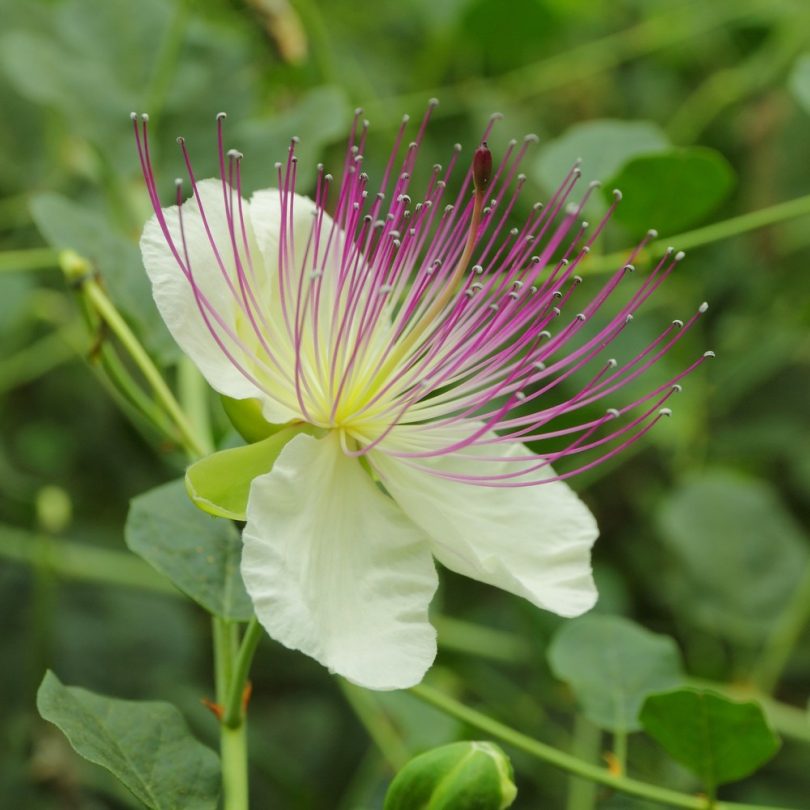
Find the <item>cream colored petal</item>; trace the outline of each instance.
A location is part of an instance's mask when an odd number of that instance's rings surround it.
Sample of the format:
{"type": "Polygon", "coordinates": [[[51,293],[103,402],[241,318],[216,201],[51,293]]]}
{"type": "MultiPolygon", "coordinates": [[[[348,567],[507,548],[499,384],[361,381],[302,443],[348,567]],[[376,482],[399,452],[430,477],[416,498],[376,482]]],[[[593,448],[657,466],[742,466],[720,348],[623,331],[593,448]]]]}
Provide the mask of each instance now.
{"type": "MultiPolygon", "coordinates": [[[[337,271],[343,240],[342,231],[335,227],[327,257],[324,263],[324,255],[333,227],[333,219],[327,214],[323,213],[317,252],[315,252],[313,227],[316,220],[317,209],[313,200],[294,193],[289,198],[292,202],[293,224],[291,246],[288,241],[286,255],[292,277],[296,283],[302,270],[308,278],[313,270],[319,271],[324,268],[323,281],[324,285],[333,285],[337,271]]],[[[269,188],[254,192],[250,202],[250,215],[258,246],[265,260],[268,278],[273,278],[278,271],[280,259],[279,253],[282,211],[279,189],[269,188]]]]}
{"type": "MultiPolygon", "coordinates": [[[[524,597],[538,606],[563,616],[574,616],[589,610],[598,598],[591,574],[590,549],[598,534],[595,519],[585,505],[563,481],[530,487],[496,488],[460,483],[420,471],[381,451],[371,451],[372,462],[387,489],[410,518],[430,535],[435,558],[451,570],[524,597]]],[[[474,461],[471,456],[483,454],[480,447],[448,455],[416,460],[418,464],[438,471],[477,475],[497,475],[517,468],[515,461],[474,461]]],[[[484,451],[513,457],[530,453],[524,445],[514,444],[484,451]]],[[[395,429],[387,447],[408,444],[410,427],[395,429]]],[[[554,475],[547,466],[542,475],[554,475]]],[[[423,437],[431,434],[420,430],[423,437]]]]}
{"type": "Polygon", "coordinates": [[[426,537],[373,482],[357,460],[343,455],[335,432],[320,441],[306,435],[296,436],[282,451],[271,472],[255,479],[249,495],[241,572],[259,619],[269,634],[286,646],[304,652],[354,683],[373,689],[406,688],[419,682],[435,657],[435,632],[428,621],[428,605],[438,584],[426,537]]]}
{"type": "MultiPolygon", "coordinates": [[[[265,417],[274,422],[287,422],[297,414],[264,392],[237,368],[237,363],[265,387],[281,387],[277,378],[271,379],[256,366],[255,355],[259,343],[239,305],[240,290],[233,246],[225,213],[222,186],[219,180],[209,179],[198,183],[203,213],[221,261],[218,262],[194,195],[182,205],[182,220],[191,271],[197,287],[221,320],[222,325],[218,325],[214,316],[207,308],[205,313],[227,350],[220,346],[206,323],[192,285],[178,264],[156,216],[147,221],[140,243],[145,268],[152,283],[154,299],[162,316],[178,345],[195,363],[214,389],[235,399],[260,398],[265,417]],[[247,351],[228,337],[227,331],[238,335],[247,351]]],[[[163,210],[170,236],[182,261],[186,263],[177,205],[163,210]]],[[[242,201],[249,253],[259,265],[258,272],[263,272],[260,254],[248,216],[248,202],[242,201]]],[[[237,243],[243,268],[248,273],[248,261],[241,235],[237,230],[237,243]]]]}

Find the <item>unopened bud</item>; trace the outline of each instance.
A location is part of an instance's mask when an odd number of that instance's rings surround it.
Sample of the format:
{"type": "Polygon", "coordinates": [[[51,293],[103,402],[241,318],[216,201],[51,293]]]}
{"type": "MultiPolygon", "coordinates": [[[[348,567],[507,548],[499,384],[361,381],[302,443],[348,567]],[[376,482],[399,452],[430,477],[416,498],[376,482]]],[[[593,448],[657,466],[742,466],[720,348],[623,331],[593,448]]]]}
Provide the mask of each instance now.
{"type": "Polygon", "coordinates": [[[441,746],[418,756],[405,765],[392,781],[385,799],[384,810],[411,810],[429,807],[433,810],[504,810],[512,805],[518,792],[513,782],[513,770],[509,759],[503,751],[493,743],[470,741],[441,746]]]}
{"type": "Polygon", "coordinates": [[[74,251],[67,249],[61,251],[58,256],[59,265],[66,277],[69,283],[79,285],[92,275],[93,269],[91,262],[74,251]]]}
{"type": "Polygon", "coordinates": [[[60,487],[52,485],[46,485],[37,492],[36,499],[36,511],[38,524],[46,533],[57,534],[65,530],[72,521],[72,502],[68,493],[60,487]]]}
{"type": "Polygon", "coordinates": [[[485,141],[476,150],[473,157],[473,171],[474,187],[477,194],[483,194],[487,188],[491,179],[493,162],[491,153],[485,141]]]}

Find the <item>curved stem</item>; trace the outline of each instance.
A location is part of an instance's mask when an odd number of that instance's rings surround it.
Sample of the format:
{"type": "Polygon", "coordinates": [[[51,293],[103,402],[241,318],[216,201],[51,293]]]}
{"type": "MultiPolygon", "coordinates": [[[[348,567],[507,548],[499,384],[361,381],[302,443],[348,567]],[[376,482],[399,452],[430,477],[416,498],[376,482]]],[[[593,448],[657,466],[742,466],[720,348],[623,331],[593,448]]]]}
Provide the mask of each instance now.
{"type": "Polygon", "coordinates": [[[411,755],[400,734],[374,697],[374,693],[357,686],[339,677],[337,681],[347,701],[392,770],[397,771],[407,763],[411,755]]]}
{"type": "Polygon", "coordinates": [[[240,645],[234,662],[229,685],[223,706],[223,724],[230,728],[235,728],[244,723],[245,719],[244,702],[244,692],[251,664],[259,642],[263,634],[263,629],[254,615],[248,624],[240,645]]]}
{"type": "Polygon", "coordinates": [[[694,810],[775,810],[784,810],[783,808],[749,805],[731,802],[716,802],[711,805],[705,797],[695,796],[650,784],[624,776],[615,775],[603,768],[586,762],[519,732],[491,718],[428,686],[422,684],[408,690],[415,696],[438,709],[524,752],[570,773],[611,788],[622,793],[648,799],[666,805],[694,810]]]}
{"type": "MultiPolygon", "coordinates": [[[[670,245],[683,250],[706,245],[802,216],[810,214],[810,194],[801,197],[672,236],[652,241],[639,256],[638,263],[660,254],[670,245]]],[[[628,248],[600,256],[588,257],[586,267],[590,273],[613,271],[623,263],[632,249],[628,248]]]]}
{"type": "Polygon", "coordinates": [[[29,249],[12,250],[0,252],[0,272],[7,272],[37,270],[49,268],[54,268],[58,266],[58,251],[51,248],[33,248],[29,249]]]}
{"type": "Polygon", "coordinates": [[[191,456],[200,456],[209,453],[211,449],[208,441],[196,435],[186,415],[161,374],[141,344],[111,301],[95,279],[90,278],[83,281],[82,290],[99,315],[120,341],[152,388],[157,398],[177,427],[186,450],[191,456]]]}
{"type": "MultiPolygon", "coordinates": [[[[223,810],[248,810],[248,778],[246,724],[241,716],[235,728],[226,725],[223,713],[220,724],[220,750],[223,792],[223,810]]],[[[215,680],[217,704],[221,707],[225,706],[232,688],[238,660],[237,648],[239,644],[238,627],[236,623],[214,616],[213,622],[215,680]]]]}

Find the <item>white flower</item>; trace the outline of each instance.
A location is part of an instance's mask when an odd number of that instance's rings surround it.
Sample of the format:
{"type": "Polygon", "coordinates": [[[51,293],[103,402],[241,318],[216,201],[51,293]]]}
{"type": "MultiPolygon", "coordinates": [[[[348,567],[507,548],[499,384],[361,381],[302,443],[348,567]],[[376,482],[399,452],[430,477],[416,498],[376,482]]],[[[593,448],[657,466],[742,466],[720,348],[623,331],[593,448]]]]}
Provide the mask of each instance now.
{"type": "Polygon", "coordinates": [[[378,191],[359,169],[365,133],[354,124],[339,189],[320,166],[314,202],[295,194],[295,138],[284,166],[277,164],[277,187],[257,192],[248,201],[241,196],[241,153],[222,151],[222,115],[218,125],[222,179],[195,182],[182,140],[192,187],[191,199],[179,206],[161,209],[146,143],[146,123],[134,127],[155,216],[145,226],[140,246],[159,310],[177,342],[216,390],[230,399],[258,401],[265,422],[287,426],[281,434],[229,453],[229,476],[245,478],[246,507],[217,512],[245,518],[242,574],[259,619],[273,639],[305,652],[356,684],[379,690],[418,684],[435,657],[436,639],[427,610],[438,583],[433,558],[452,570],[508,591],[563,617],[588,611],[596,599],[589,554],[598,531],[593,516],[564,481],[550,462],[592,451],[584,469],[612,456],[655,424],[680,375],[633,403],[578,421],[569,416],[609,396],[655,361],[685,330],[672,324],[643,353],[623,364],[604,360],[602,352],[681,257],[669,254],[607,324],[581,339],[582,327],[618,286],[627,268],[620,268],[582,312],[571,319],[561,314],[580,279],[573,272],[604,224],[586,238],[577,207],[566,207],[579,170],[575,169],[545,208],[536,208],[522,229],[500,235],[517,193],[509,190],[525,148],[508,154],[492,175],[489,151],[481,146],[452,206],[443,205],[451,169],[435,166],[424,194],[411,198],[409,185],[425,122],[396,170],[396,147],[378,191]],[[559,384],[596,360],[596,369],[574,395],[559,396],[559,384]],[[541,456],[529,451],[523,440],[554,446],[541,456]],[[640,412],[621,423],[613,420],[631,410],[640,412]]]}

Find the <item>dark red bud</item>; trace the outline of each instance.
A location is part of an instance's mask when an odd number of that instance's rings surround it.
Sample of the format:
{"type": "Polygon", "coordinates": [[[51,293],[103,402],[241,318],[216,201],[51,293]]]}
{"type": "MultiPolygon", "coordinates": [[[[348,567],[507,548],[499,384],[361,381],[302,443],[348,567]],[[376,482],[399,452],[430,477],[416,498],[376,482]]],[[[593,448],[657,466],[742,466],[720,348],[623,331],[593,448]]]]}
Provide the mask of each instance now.
{"type": "Polygon", "coordinates": [[[487,188],[491,178],[492,172],[492,155],[485,141],[476,150],[473,157],[473,173],[474,185],[476,193],[480,194],[484,193],[487,188]]]}

